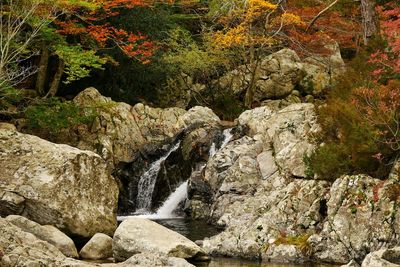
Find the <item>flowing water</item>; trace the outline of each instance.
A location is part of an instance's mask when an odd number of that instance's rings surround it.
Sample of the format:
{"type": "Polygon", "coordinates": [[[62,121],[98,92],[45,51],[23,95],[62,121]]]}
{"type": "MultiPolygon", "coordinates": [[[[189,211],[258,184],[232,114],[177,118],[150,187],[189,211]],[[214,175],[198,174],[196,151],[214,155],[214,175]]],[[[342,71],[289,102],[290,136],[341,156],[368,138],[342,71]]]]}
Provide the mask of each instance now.
{"type": "Polygon", "coordinates": [[[140,178],[138,185],[138,191],[136,199],[137,206],[136,207],[136,213],[148,213],[151,207],[152,196],[157,177],[161,167],[162,163],[168,158],[170,154],[178,149],[180,145],[180,141],[174,145],[166,154],[156,161],[152,163],[150,167],[140,178]]]}

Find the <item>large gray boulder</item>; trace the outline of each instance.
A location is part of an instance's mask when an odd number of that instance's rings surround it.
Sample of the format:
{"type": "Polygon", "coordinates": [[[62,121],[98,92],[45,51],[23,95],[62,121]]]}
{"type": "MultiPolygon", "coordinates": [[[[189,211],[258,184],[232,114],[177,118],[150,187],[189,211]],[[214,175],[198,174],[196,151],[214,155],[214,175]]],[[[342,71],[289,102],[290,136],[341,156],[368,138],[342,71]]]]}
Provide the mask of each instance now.
{"type": "Polygon", "coordinates": [[[0,130],[0,164],[3,169],[0,176],[0,215],[5,216],[13,214],[17,214],[43,225],[52,225],[67,233],[85,237],[89,237],[100,231],[112,235],[117,226],[116,215],[118,188],[114,179],[107,170],[104,160],[95,153],[81,150],[65,145],[54,144],[34,136],[7,130],[0,130]]]}
{"type": "Polygon", "coordinates": [[[113,237],[113,250],[114,258],[118,261],[123,261],[138,253],[159,253],[174,257],[185,258],[191,258],[197,256],[204,255],[204,252],[193,242],[181,235],[154,222],[146,219],[136,218],[131,219],[127,219],[120,224],[113,237]]]}
{"type": "Polygon", "coordinates": [[[253,81],[255,84],[254,101],[261,101],[267,99],[271,99],[284,98],[292,93],[295,87],[301,80],[304,74],[303,67],[299,58],[295,51],[288,49],[283,49],[266,57],[260,61],[259,65],[246,65],[240,66],[236,69],[226,74],[218,80],[218,86],[225,89],[229,89],[233,94],[238,95],[243,94],[244,89],[245,91],[253,81]]]}
{"type": "Polygon", "coordinates": [[[20,229],[24,231],[35,235],[36,237],[53,245],[61,251],[65,256],[69,257],[78,258],[79,256],[73,240],[66,235],[62,232],[53,226],[49,225],[45,225],[43,226],[35,222],[29,220],[24,217],[16,215],[9,215],[4,219],[9,222],[20,228],[20,229]]]}

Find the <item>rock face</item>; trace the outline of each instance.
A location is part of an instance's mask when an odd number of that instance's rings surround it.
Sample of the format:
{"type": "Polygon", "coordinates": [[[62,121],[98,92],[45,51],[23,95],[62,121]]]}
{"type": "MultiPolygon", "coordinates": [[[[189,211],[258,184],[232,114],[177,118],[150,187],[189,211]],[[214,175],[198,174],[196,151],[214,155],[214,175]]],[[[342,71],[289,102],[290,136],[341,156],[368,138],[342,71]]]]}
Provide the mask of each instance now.
{"type": "Polygon", "coordinates": [[[53,245],[61,251],[65,256],[69,257],[78,258],[79,256],[73,240],[67,236],[59,230],[53,226],[49,225],[42,226],[39,224],[29,220],[21,216],[15,215],[11,215],[6,217],[6,221],[10,222],[24,231],[32,234],[36,236],[36,237],[53,245]]]}
{"type": "Polygon", "coordinates": [[[309,241],[313,249],[313,256],[318,260],[329,262],[348,263],[351,259],[355,259],[359,262],[371,251],[376,251],[383,247],[391,247],[400,243],[398,237],[400,233],[399,222],[400,224],[400,217],[397,212],[396,201],[399,195],[399,189],[398,180],[392,180],[382,181],[363,175],[357,175],[355,176],[345,176],[335,181],[331,187],[327,204],[327,221],[324,223],[322,232],[317,235],[311,236],[309,241]]]}
{"type": "Polygon", "coordinates": [[[98,260],[110,258],[113,256],[112,251],[112,238],[107,235],[100,233],[96,233],[81,250],[79,254],[84,259],[94,260],[98,260]]]}
{"type": "Polygon", "coordinates": [[[181,235],[166,228],[156,223],[146,219],[135,218],[123,221],[115,232],[113,239],[113,250],[114,258],[118,261],[123,261],[138,253],[159,253],[173,257],[186,258],[191,258],[204,253],[196,244],[181,235]]]}
{"type": "Polygon", "coordinates": [[[103,159],[95,153],[81,150],[65,145],[54,144],[31,135],[22,134],[15,131],[0,130],[0,163],[3,169],[1,176],[0,189],[0,216],[6,216],[12,214],[19,214],[43,225],[53,225],[67,233],[87,237],[91,236],[98,232],[112,234],[117,227],[116,212],[118,193],[117,184],[107,170],[103,159]]]}

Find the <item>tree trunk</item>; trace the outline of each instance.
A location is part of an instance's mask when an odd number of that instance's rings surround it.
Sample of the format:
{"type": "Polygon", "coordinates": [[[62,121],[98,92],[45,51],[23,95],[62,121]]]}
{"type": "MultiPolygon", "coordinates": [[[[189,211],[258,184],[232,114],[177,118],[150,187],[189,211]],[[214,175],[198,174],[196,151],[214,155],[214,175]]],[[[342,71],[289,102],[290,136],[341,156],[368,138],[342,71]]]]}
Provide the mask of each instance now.
{"type": "Polygon", "coordinates": [[[50,55],[49,51],[46,46],[47,45],[43,45],[39,65],[39,67],[37,75],[36,86],[36,90],[39,96],[40,96],[44,95],[45,89],[46,78],[47,76],[48,64],[50,55]]]}
{"type": "Polygon", "coordinates": [[[379,22],[377,13],[375,9],[375,1],[373,0],[361,0],[361,11],[362,15],[363,33],[364,44],[366,45],[368,44],[370,39],[375,36],[379,34],[379,22]]]}
{"type": "Polygon", "coordinates": [[[55,96],[57,92],[61,81],[62,75],[64,73],[65,65],[64,61],[61,59],[59,59],[58,67],[57,70],[55,74],[49,90],[45,97],[53,97],[55,96]]]}
{"type": "Polygon", "coordinates": [[[258,78],[258,67],[259,63],[257,59],[256,61],[255,49],[252,45],[250,48],[250,61],[249,65],[251,68],[251,80],[249,85],[246,91],[245,98],[245,107],[250,108],[251,108],[253,103],[254,93],[256,85],[256,82],[258,78]]]}

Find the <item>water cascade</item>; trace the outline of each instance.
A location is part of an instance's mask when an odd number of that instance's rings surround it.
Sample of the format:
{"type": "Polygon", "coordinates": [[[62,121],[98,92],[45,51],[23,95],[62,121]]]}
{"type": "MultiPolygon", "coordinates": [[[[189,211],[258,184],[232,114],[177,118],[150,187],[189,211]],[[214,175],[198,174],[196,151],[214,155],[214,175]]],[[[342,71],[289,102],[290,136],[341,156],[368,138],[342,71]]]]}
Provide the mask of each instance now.
{"type": "MultiPolygon", "coordinates": [[[[162,163],[167,159],[170,154],[178,149],[181,143],[179,142],[171,148],[165,155],[153,163],[152,163],[150,167],[140,178],[138,187],[137,204],[137,209],[134,216],[137,217],[152,219],[170,219],[179,217],[174,213],[181,203],[187,199],[187,191],[188,181],[186,181],[177,187],[175,191],[169,195],[167,199],[159,209],[154,213],[150,213],[152,195],[158,174],[160,170],[162,163]]],[[[223,139],[221,144],[218,149],[216,143],[213,143],[210,148],[209,153],[210,158],[214,156],[218,151],[226,146],[232,138],[231,128],[223,130],[223,139]]],[[[122,221],[130,216],[121,216],[117,218],[122,221]]]]}
{"type": "Polygon", "coordinates": [[[138,185],[138,191],[136,201],[137,204],[136,213],[148,213],[151,207],[152,196],[156,182],[158,174],[161,168],[163,162],[168,158],[170,154],[178,149],[180,145],[180,141],[170,148],[170,150],[166,154],[156,161],[152,163],[149,169],[140,177],[138,185]]]}

